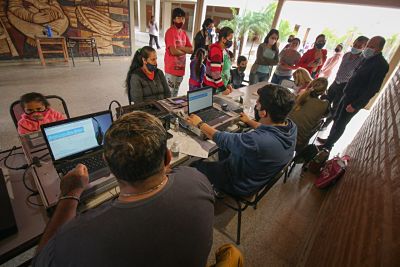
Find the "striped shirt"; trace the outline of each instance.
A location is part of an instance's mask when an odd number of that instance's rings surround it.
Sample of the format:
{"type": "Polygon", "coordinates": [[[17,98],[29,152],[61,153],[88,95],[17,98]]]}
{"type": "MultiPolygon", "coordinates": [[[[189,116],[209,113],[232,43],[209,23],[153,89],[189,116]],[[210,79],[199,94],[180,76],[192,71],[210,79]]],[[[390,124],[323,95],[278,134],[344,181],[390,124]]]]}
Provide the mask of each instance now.
{"type": "Polygon", "coordinates": [[[349,81],[354,71],[363,59],[363,57],[360,53],[356,58],[352,59],[351,56],[352,56],[351,52],[346,52],[348,53],[344,54],[340,65],[336,76],[335,81],[337,84],[346,83],[349,81]]]}
{"type": "Polygon", "coordinates": [[[208,56],[206,60],[206,73],[203,82],[204,85],[214,87],[214,93],[223,91],[227,88],[224,85],[222,78],[223,60],[223,50],[219,43],[215,43],[209,46],[208,56]]]}

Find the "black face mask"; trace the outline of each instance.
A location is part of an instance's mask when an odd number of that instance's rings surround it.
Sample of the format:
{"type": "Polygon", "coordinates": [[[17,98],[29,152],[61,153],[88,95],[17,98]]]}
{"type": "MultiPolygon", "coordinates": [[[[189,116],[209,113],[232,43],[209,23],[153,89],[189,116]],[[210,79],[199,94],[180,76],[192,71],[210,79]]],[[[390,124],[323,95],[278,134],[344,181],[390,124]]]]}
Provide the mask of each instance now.
{"type": "Polygon", "coordinates": [[[291,43],[293,40],[294,39],[288,39],[288,43],[291,43]]]}
{"type": "Polygon", "coordinates": [[[244,72],[246,68],[247,67],[238,67],[238,71],[240,72],[244,72]]]}
{"type": "Polygon", "coordinates": [[[324,47],[325,43],[316,43],[315,46],[317,49],[322,49],[324,47]]]}
{"type": "Polygon", "coordinates": [[[230,48],[232,46],[233,42],[232,40],[227,40],[226,44],[225,42],[225,47],[228,48],[230,48]]]}

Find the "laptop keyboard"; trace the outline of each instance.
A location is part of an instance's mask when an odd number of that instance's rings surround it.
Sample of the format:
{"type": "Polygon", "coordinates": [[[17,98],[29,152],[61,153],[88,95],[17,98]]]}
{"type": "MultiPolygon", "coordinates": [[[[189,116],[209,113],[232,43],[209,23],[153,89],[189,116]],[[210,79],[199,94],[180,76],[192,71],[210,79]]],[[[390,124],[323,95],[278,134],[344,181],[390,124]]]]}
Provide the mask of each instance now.
{"type": "Polygon", "coordinates": [[[227,115],[223,112],[212,108],[213,109],[208,109],[200,112],[196,114],[205,122],[209,122],[213,120],[227,115]]]}
{"type": "Polygon", "coordinates": [[[89,174],[94,172],[103,168],[104,168],[108,167],[103,159],[102,152],[87,158],[77,159],[79,160],[72,161],[64,165],[60,168],[61,173],[64,175],[70,171],[70,170],[74,169],[76,165],[80,163],[85,165],[87,167],[89,174]]]}

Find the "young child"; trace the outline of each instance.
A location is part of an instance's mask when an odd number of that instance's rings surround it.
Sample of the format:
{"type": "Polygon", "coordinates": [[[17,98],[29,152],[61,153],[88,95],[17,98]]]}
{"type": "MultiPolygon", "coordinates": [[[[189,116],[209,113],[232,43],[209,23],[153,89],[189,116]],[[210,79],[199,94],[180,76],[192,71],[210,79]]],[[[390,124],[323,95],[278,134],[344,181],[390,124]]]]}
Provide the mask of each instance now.
{"type": "Polygon", "coordinates": [[[197,89],[202,87],[205,70],[204,60],[206,55],[206,51],[204,49],[200,48],[196,51],[196,53],[195,58],[191,61],[190,66],[190,72],[189,87],[189,91],[197,89]]]}
{"type": "Polygon", "coordinates": [[[21,118],[18,122],[18,134],[24,134],[31,133],[40,130],[40,125],[52,122],[67,119],[64,115],[56,111],[51,108],[49,103],[43,95],[39,93],[31,92],[33,93],[28,93],[21,96],[20,101],[21,106],[24,110],[24,114],[22,114],[21,118]]]}
{"type": "Polygon", "coordinates": [[[237,68],[233,69],[231,69],[231,77],[232,85],[234,89],[237,89],[244,86],[242,83],[243,83],[245,76],[245,72],[247,65],[247,58],[244,56],[239,56],[237,60],[237,68]]]}

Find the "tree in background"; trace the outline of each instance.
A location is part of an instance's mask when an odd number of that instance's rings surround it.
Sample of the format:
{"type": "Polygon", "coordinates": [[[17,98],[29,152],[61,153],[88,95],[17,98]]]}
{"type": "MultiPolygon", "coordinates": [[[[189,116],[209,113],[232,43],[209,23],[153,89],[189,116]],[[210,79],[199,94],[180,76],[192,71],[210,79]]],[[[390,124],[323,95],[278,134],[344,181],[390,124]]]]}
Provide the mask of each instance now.
{"type": "MultiPolygon", "coordinates": [[[[255,43],[263,39],[271,28],[272,23],[274,15],[276,10],[277,3],[275,2],[268,5],[265,9],[260,12],[254,11],[245,11],[240,17],[237,13],[237,9],[231,8],[232,12],[232,20],[225,20],[221,21],[218,27],[221,28],[226,26],[232,28],[234,32],[234,50],[233,52],[236,59],[237,45],[239,40],[239,55],[243,55],[243,46],[245,38],[251,41],[251,45],[248,57],[250,58],[251,53],[253,49],[255,43]]],[[[282,34],[280,34],[280,38],[287,38],[292,32],[290,29],[290,25],[288,21],[282,20],[279,26],[279,30],[282,30],[282,34]]]]}

